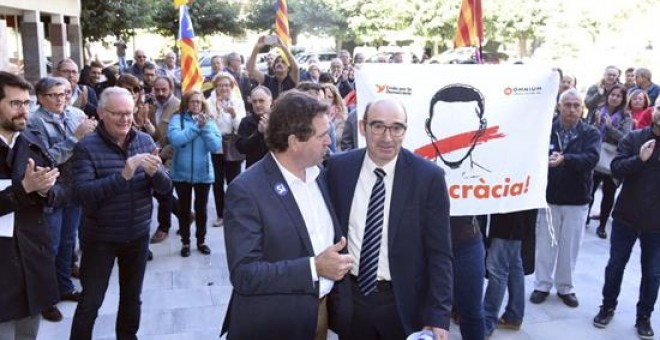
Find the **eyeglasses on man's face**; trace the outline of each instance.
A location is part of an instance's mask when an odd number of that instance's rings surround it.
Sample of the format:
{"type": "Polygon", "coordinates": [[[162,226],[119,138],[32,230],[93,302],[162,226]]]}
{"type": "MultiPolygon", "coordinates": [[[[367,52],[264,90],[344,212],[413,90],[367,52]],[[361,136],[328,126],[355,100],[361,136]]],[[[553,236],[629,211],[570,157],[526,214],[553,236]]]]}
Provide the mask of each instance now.
{"type": "Polygon", "coordinates": [[[67,96],[65,95],[72,93],[69,91],[68,93],[64,92],[58,93],[44,93],[43,96],[45,96],[51,99],[63,99],[67,96]]]}
{"type": "Polygon", "coordinates": [[[407,129],[407,126],[403,124],[399,123],[395,123],[391,125],[386,125],[385,123],[377,121],[370,122],[365,123],[370,129],[373,134],[378,135],[383,135],[388,129],[392,137],[402,137],[407,129]]]}
{"type": "Polygon", "coordinates": [[[28,109],[29,109],[32,104],[32,101],[30,100],[20,101],[22,100],[11,100],[10,102],[9,100],[10,107],[14,110],[18,110],[24,107],[28,109]]]}
{"type": "Polygon", "coordinates": [[[133,113],[134,112],[123,112],[113,111],[106,109],[102,109],[107,112],[111,115],[112,118],[117,118],[115,119],[126,117],[126,118],[131,117],[132,117],[133,113]]]}

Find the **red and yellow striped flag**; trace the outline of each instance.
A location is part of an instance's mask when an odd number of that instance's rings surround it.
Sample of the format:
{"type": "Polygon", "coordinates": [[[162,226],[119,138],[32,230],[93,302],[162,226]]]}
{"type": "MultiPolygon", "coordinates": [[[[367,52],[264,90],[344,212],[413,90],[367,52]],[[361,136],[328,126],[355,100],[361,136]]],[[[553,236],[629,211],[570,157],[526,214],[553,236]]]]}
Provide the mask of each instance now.
{"type": "Polygon", "coordinates": [[[193,28],[188,9],[186,5],[182,5],[180,9],[179,46],[181,58],[181,67],[182,89],[184,93],[193,89],[200,90],[202,85],[203,80],[198,61],[197,53],[194,41],[194,35],[193,28]]]}
{"type": "Polygon", "coordinates": [[[276,17],[275,24],[275,30],[277,35],[283,43],[287,48],[290,46],[290,39],[288,17],[288,13],[287,4],[286,0],[278,0],[277,5],[276,17]]]}
{"type": "MultiPolygon", "coordinates": [[[[275,28],[276,34],[282,42],[285,48],[289,48],[290,44],[290,39],[288,17],[288,11],[287,4],[286,0],[278,0],[277,3],[275,23],[275,28]]],[[[284,52],[280,50],[280,54],[282,57],[284,62],[288,65],[290,65],[289,61],[284,52]]]]}
{"type": "Polygon", "coordinates": [[[480,47],[483,40],[483,22],[481,0],[463,0],[460,11],[456,33],[454,40],[454,48],[460,47],[471,46],[480,47]]]}

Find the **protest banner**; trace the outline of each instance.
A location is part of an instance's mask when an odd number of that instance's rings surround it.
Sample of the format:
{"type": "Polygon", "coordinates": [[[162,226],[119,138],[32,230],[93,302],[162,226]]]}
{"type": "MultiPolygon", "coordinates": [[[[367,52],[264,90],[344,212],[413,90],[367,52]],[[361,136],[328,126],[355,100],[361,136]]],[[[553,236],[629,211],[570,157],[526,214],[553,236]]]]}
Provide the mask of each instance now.
{"type": "MultiPolygon", "coordinates": [[[[363,64],[356,75],[356,83],[359,118],[361,118],[367,103],[381,96],[394,96],[406,106],[409,127],[402,145],[445,169],[452,216],[503,213],[546,206],[545,193],[547,182],[549,137],[558,88],[558,74],[551,69],[522,65],[449,65],[427,64],[363,64]]],[[[363,138],[357,144],[365,146],[363,138]]]]}

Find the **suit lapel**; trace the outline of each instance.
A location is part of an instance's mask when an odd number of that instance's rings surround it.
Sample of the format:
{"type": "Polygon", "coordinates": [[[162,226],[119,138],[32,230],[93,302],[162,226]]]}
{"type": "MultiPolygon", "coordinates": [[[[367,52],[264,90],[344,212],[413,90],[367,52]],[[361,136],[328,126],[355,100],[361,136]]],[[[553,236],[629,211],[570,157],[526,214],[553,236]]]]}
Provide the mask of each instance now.
{"type": "Polygon", "coordinates": [[[317,177],[316,182],[321,192],[324,199],[325,204],[329,211],[332,219],[334,230],[334,239],[333,243],[338,242],[343,235],[341,230],[340,225],[333,207],[331,201],[325,177],[325,173],[321,171],[321,174],[317,177]]]}
{"type": "Polygon", "coordinates": [[[298,233],[306,250],[310,255],[314,255],[313,246],[302,215],[293,195],[288,185],[280,171],[273,157],[269,152],[263,159],[264,168],[266,173],[266,178],[271,188],[287,213],[290,219],[292,224],[298,233]]]}
{"type": "Polygon", "coordinates": [[[339,184],[339,195],[340,199],[338,203],[341,214],[339,218],[341,228],[344,235],[348,235],[348,229],[351,206],[354,196],[357,183],[359,178],[360,172],[366,153],[366,149],[360,149],[360,150],[352,152],[349,159],[345,163],[347,164],[336,164],[346,169],[346,174],[345,178],[346,182],[339,184]]]}
{"type": "Polygon", "coordinates": [[[412,189],[412,181],[413,177],[411,173],[412,156],[406,149],[401,149],[395,168],[395,174],[391,196],[389,222],[388,229],[388,247],[391,253],[392,247],[396,234],[400,228],[402,215],[406,204],[406,200],[408,196],[408,192],[412,189]]]}

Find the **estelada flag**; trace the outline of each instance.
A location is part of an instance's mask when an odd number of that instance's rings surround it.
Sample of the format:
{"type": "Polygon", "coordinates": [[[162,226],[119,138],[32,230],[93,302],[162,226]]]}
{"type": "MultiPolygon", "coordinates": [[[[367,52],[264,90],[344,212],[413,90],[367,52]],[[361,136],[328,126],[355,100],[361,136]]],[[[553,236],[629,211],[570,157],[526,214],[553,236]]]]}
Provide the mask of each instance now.
{"type": "Polygon", "coordinates": [[[180,10],[179,48],[181,55],[181,66],[182,88],[184,93],[193,89],[200,90],[203,80],[198,61],[197,53],[194,41],[194,32],[188,9],[186,5],[181,5],[180,10]]]}
{"type": "Polygon", "coordinates": [[[484,37],[483,28],[483,21],[481,0],[463,0],[460,11],[456,33],[454,40],[454,48],[460,47],[471,46],[480,47],[484,37]]]}

